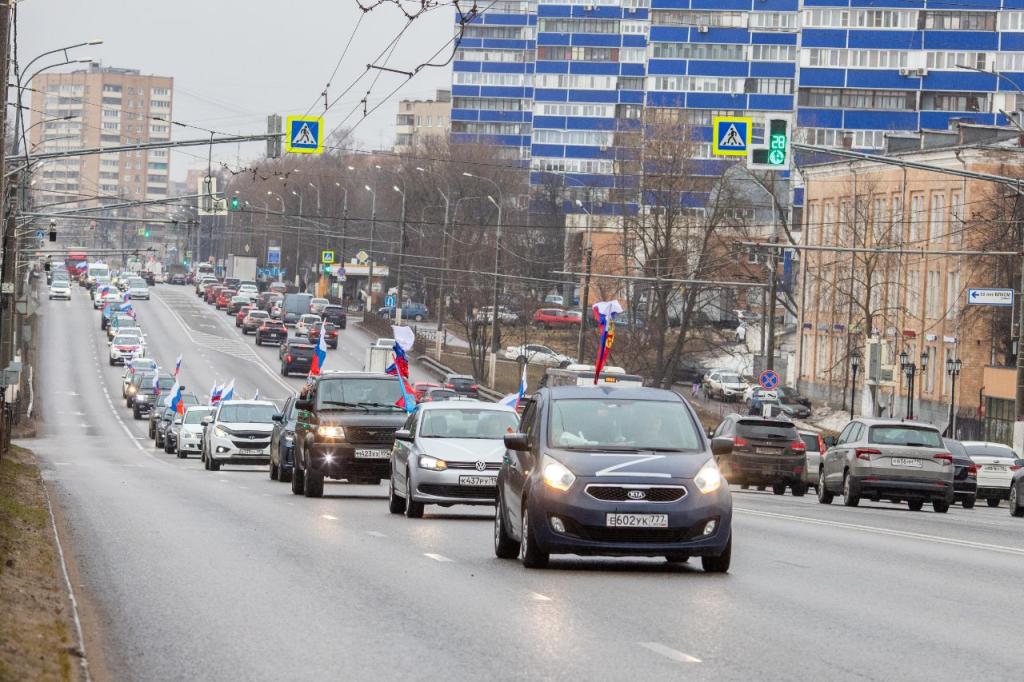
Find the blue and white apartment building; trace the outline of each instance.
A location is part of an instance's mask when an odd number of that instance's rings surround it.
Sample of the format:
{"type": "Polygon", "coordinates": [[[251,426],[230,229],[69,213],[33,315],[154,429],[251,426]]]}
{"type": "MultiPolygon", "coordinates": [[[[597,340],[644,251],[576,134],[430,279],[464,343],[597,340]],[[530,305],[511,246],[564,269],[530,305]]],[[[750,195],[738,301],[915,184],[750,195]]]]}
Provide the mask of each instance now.
{"type": "Polygon", "coordinates": [[[867,150],[882,149],[886,132],[947,128],[953,118],[985,124],[1006,123],[1005,113],[1024,108],[1018,85],[1024,88],[1024,0],[500,0],[478,3],[483,13],[467,26],[453,65],[452,131],[454,140],[494,142],[532,169],[532,182],[539,183],[544,171],[567,175],[594,188],[609,187],[615,168],[615,131],[627,129],[645,107],[676,107],[704,137],[698,153],[710,175],[727,162],[710,157],[710,123],[713,115],[795,112],[797,124],[796,140],[813,144],[867,150]]]}

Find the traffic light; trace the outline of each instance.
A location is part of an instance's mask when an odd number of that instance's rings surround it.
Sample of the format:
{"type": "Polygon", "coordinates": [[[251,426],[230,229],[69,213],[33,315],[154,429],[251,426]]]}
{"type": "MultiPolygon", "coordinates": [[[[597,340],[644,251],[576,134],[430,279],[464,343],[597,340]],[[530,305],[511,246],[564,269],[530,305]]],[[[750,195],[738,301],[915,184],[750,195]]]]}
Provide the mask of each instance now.
{"type": "Polygon", "coordinates": [[[50,220],[48,238],[50,242],[57,242],[57,234],[56,223],[54,220],[50,220]]]}
{"type": "Polygon", "coordinates": [[[239,211],[241,206],[241,200],[237,197],[231,197],[229,204],[229,211],[239,211]]]}
{"type": "Polygon", "coordinates": [[[749,154],[747,168],[752,169],[782,171],[791,169],[791,155],[790,138],[792,126],[792,117],[788,115],[768,115],[765,121],[765,143],[751,146],[749,154]]]}
{"type": "Polygon", "coordinates": [[[145,238],[150,238],[151,234],[150,226],[146,226],[143,234],[145,238]]]}

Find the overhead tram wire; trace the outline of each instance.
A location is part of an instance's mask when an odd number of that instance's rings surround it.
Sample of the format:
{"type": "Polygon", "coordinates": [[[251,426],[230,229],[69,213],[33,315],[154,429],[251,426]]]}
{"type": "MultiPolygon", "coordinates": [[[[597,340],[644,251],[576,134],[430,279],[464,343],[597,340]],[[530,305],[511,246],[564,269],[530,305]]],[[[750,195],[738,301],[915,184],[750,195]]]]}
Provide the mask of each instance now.
{"type": "Polygon", "coordinates": [[[332,72],[325,85],[322,94],[317,97],[303,115],[307,117],[320,100],[321,96],[324,101],[324,114],[329,109],[327,99],[329,90],[361,24],[367,13],[362,12],[354,26],[352,31],[342,51],[332,72]]]}

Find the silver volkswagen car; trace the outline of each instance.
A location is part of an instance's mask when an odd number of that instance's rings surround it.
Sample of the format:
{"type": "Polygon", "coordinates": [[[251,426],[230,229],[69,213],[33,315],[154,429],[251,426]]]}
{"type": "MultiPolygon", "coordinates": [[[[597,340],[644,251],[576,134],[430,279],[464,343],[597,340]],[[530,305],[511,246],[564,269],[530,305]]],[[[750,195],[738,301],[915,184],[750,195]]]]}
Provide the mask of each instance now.
{"type": "Polygon", "coordinates": [[[389,488],[389,509],[394,514],[404,513],[411,518],[421,518],[426,503],[448,507],[455,504],[494,505],[496,498],[496,477],[506,450],[503,440],[504,434],[515,432],[518,426],[518,416],[512,409],[496,404],[466,401],[445,401],[420,404],[401,430],[396,431],[391,456],[391,476],[389,488]]]}

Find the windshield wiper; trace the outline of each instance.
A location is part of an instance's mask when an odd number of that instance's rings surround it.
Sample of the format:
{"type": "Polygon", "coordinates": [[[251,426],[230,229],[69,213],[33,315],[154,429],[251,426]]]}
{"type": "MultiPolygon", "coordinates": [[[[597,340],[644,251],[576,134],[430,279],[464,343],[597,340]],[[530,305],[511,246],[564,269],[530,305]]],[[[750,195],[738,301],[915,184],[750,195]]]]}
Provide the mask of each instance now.
{"type": "Polygon", "coordinates": [[[358,405],[362,407],[370,407],[387,408],[401,410],[404,409],[394,404],[387,404],[375,402],[359,402],[358,405]]]}
{"type": "Polygon", "coordinates": [[[366,409],[362,404],[346,402],[342,401],[322,400],[320,404],[329,405],[350,408],[361,408],[366,409]]]}

